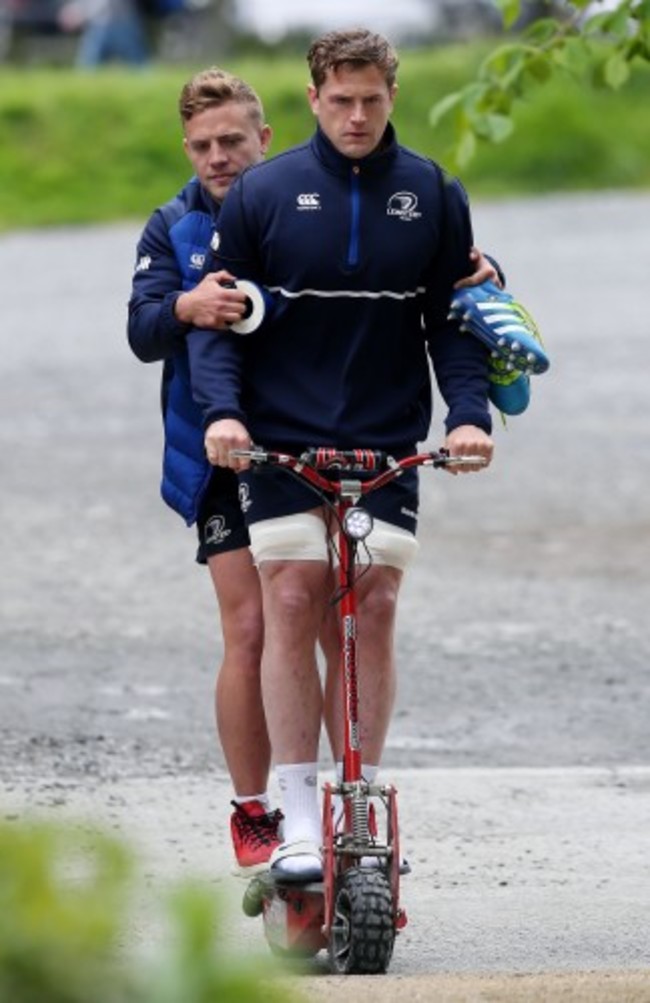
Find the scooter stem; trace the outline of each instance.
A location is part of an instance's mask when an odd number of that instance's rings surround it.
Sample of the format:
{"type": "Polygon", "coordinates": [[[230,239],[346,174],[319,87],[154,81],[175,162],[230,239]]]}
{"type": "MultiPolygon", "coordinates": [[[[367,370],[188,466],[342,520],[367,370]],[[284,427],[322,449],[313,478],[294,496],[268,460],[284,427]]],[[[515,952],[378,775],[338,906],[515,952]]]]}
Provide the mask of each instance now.
{"type": "MultiPolygon", "coordinates": [[[[357,612],[356,590],[351,585],[350,576],[355,574],[355,546],[341,529],[339,533],[339,581],[341,598],[339,611],[341,634],[341,684],[343,688],[344,726],[343,777],[345,782],[353,782],[361,780],[361,748],[359,718],[358,675],[357,612]]],[[[346,508],[351,506],[343,499],[339,505],[339,513],[341,520],[346,508]]]]}

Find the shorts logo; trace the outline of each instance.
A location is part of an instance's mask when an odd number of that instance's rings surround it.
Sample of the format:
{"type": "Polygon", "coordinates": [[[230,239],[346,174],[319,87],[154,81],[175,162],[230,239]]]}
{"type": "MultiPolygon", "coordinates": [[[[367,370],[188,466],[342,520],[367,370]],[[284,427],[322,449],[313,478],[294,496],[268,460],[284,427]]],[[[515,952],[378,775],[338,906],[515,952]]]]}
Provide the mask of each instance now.
{"type": "Polygon", "coordinates": [[[239,488],[239,502],[241,510],[245,513],[249,510],[253,503],[252,499],[250,497],[250,492],[248,484],[244,483],[240,483],[239,488]]]}
{"type": "Polygon", "coordinates": [[[191,268],[197,270],[202,270],[205,260],[205,254],[197,252],[191,254],[189,263],[191,268]]]}
{"type": "Polygon", "coordinates": [[[150,268],[152,261],[151,257],[148,255],[143,255],[137,263],[135,270],[136,273],[146,271],[150,268]]]}
{"type": "Polygon", "coordinates": [[[310,210],[321,210],[320,193],[302,193],[297,196],[297,203],[296,207],[299,211],[310,210]]]}
{"type": "Polygon", "coordinates": [[[218,545],[224,542],[232,531],[225,526],[225,518],[220,515],[212,517],[206,522],[204,532],[204,540],[206,545],[218,545]]]}
{"type": "Polygon", "coordinates": [[[400,512],[404,515],[413,519],[417,519],[417,513],[405,507],[401,507],[400,512]]]}
{"type": "Polygon", "coordinates": [[[387,215],[397,217],[401,220],[408,221],[421,218],[421,213],[417,211],[418,199],[416,195],[410,192],[400,191],[390,196],[387,205],[387,215]]]}
{"type": "Polygon", "coordinates": [[[210,243],[210,247],[212,251],[216,253],[220,245],[220,233],[217,231],[215,231],[212,236],[210,243]]]}

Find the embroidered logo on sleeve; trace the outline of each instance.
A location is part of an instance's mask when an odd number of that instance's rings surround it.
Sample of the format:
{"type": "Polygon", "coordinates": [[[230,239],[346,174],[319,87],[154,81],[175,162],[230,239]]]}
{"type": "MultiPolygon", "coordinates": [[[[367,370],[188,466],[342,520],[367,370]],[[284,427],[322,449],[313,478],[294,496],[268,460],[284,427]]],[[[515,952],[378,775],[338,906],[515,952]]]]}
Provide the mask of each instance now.
{"type": "Polygon", "coordinates": [[[135,271],[136,273],[141,272],[148,271],[151,265],[152,261],[151,257],[148,255],[143,255],[138,261],[136,265],[135,271]]]}

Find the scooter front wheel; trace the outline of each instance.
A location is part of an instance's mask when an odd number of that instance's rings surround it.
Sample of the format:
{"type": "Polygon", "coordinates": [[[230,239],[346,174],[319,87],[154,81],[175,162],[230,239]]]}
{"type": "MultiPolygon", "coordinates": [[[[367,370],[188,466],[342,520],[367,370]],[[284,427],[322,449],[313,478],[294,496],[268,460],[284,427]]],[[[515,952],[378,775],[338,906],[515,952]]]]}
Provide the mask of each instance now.
{"type": "Polygon", "coordinates": [[[384,873],[374,869],[352,868],[343,873],[339,881],[334,903],[333,920],[330,930],[328,948],[331,968],[334,974],[381,974],[386,972],[391,959],[395,936],[394,910],[389,882],[384,873]]]}

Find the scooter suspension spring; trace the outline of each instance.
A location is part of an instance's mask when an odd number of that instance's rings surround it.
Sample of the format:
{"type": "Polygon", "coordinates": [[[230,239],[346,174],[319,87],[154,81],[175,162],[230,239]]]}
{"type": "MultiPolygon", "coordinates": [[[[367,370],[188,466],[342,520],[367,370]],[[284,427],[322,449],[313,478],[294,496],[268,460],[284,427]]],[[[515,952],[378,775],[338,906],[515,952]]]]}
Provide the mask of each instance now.
{"type": "Polygon", "coordinates": [[[363,793],[356,791],[353,796],[352,811],[352,826],[354,841],[357,843],[367,844],[369,839],[368,814],[368,799],[363,793]]]}

